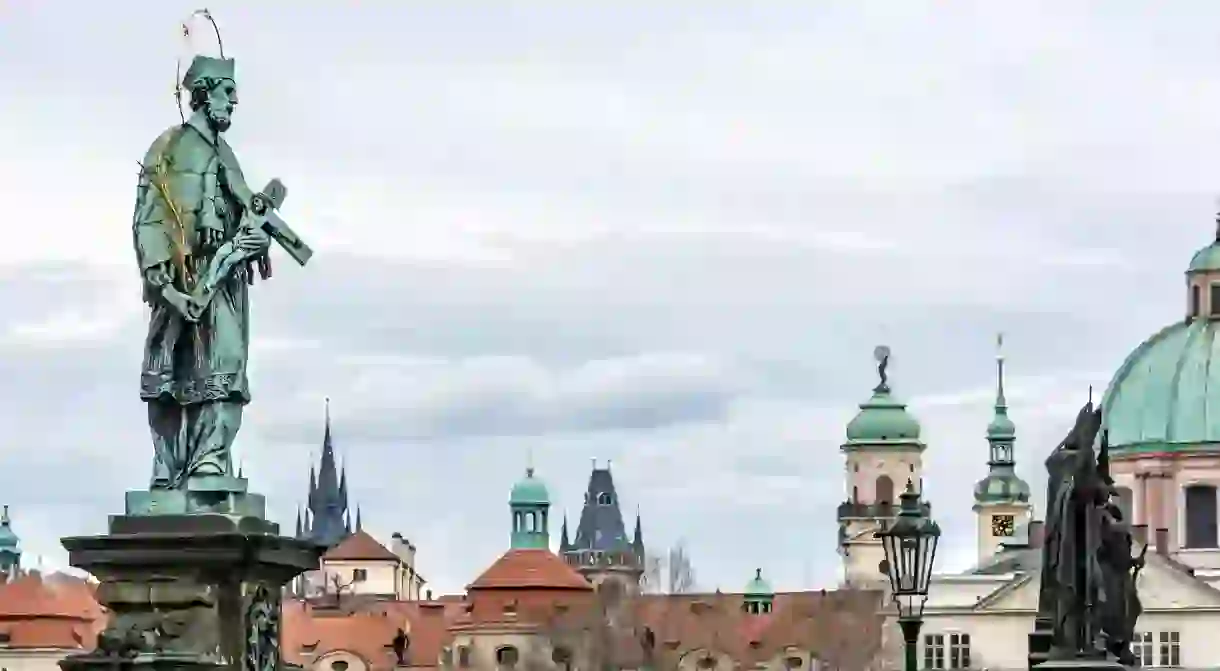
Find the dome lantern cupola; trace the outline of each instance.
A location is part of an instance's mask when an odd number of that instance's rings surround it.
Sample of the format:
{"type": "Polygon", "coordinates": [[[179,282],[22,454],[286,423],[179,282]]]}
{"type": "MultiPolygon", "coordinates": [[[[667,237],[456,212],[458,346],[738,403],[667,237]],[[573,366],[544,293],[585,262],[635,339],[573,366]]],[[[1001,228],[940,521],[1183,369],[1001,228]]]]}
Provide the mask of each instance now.
{"type": "Polygon", "coordinates": [[[1186,272],[1188,292],[1188,308],[1187,321],[1203,318],[1211,320],[1220,319],[1220,213],[1216,217],[1217,228],[1216,237],[1213,242],[1197,251],[1193,256],[1186,272]]]}
{"type": "Polygon", "coordinates": [[[20,560],[22,553],[20,547],[20,540],[13,530],[8,505],[4,505],[0,514],[0,574],[11,579],[20,568],[20,560]]]}
{"type": "Polygon", "coordinates": [[[743,611],[749,614],[758,615],[771,613],[774,599],[774,590],[768,581],[763,578],[762,569],[758,568],[753,579],[748,582],[743,592],[743,611]]]}
{"type": "Polygon", "coordinates": [[[509,502],[512,522],[511,545],[512,549],[547,549],[549,545],[549,514],[550,502],[548,489],[543,481],[535,476],[533,466],[526,468],[525,477],[518,481],[512,488],[509,502]]]}

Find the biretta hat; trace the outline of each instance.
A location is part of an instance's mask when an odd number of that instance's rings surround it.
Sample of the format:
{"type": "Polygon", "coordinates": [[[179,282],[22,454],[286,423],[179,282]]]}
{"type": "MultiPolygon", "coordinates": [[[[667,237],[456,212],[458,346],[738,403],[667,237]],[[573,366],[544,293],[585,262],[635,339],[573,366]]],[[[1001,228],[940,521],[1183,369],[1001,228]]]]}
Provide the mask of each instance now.
{"type": "Polygon", "coordinates": [[[233,59],[204,56],[195,56],[183,78],[182,82],[183,88],[191,89],[195,83],[207,78],[216,79],[224,79],[235,80],[235,63],[233,59]]]}

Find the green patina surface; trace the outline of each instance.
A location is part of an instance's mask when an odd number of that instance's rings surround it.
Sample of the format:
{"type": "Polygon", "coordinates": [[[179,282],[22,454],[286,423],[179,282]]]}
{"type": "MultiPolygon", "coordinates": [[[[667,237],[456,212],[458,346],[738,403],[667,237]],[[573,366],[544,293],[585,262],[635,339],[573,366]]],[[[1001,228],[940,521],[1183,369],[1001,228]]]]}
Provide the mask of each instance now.
{"type": "Polygon", "coordinates": [[[532,468],[527,470],[526,477],[514,484],[510,496],[510,505],[531,505],[535,504],[550,505],[549,493],[545,482],[535,476],[532,468]]]}
{"type": "Polygon", "coordinates": [[[1220,241],[1209,245],[1197,251],[1191,260],[1188,270],[1189,273],[1220,270],[1220,241]]]}
{"type": "Polygon", "coordinates": [[[756,569],[756,574],[746,585],[743,591],[744,597],[762,598],[769,599],[774,596],[774,591],[771,585],[762,575],[762,569],[756,569]]]}
{"type": "Polygon", "coordinates": [[[895,398],[888,385],[879,385],[868,400],[860,405],[860,410],[847,426],[847,440],[842,447],[846,452],[864,446],[871,448],[887,445],[906,449],[923,447],[919,440],[921,428],[917,420],[907,410],[906,405],[895,398]]]}
{"type": "Polygon", "coordinates": [[[1031,494],[1029,485],[1013,471],[1005,472],[996,467],[990,473],[977,483],[974,489],[974,497],[976,502],[981,503],[1015,502],[1028,502],[1031,494]]]}
{"type": "Polygon", "coordinates": [[[262,517],[266,512],[263,497],[248,493],[245,480],[234,475],[231,447],[241,427],[243,411],[250,398],[247,376],[250,335],[250,289],[255,277],[270,278],[269,244],[274,240],[303,266],[313,253],[274,212],[287,196],[283,185],[274,179],[261,193],[248,187],[234,152],[225,139],[238,101],[234,60],[201,56],[194,58],[180,85],[190,93],[190,117],[163,132],[146,152],[142,162],[132,226],[134,249],[150,314],[141,374],[140,395],[145,402],[154,445],[153,473],[149,490],[127,493],[128,515],[216,513],[262,517]]]}
{"type": "Polygon", "coordinates": [[[533,468],[527,468],[525,477],[514,484],[510,494],[509,504],[512,518],[512,529],[510,539],[510,547],[514,549],[545,549],[549,547],[549,514],[550,502],[548,489],[543,481],[535,476],[533,468]]]}
{"type": "Polygon", "coordinates": [[[1105,422],[1111,447],[1117,452],[1174,452],[1210,444],[1212,450],[1220,440],[1220,357],[1216,357],[1218,322],[1206,319],[1196,319],[1167,326],[1136,348],[1118,370],[1104,396],[1105,422]]]}

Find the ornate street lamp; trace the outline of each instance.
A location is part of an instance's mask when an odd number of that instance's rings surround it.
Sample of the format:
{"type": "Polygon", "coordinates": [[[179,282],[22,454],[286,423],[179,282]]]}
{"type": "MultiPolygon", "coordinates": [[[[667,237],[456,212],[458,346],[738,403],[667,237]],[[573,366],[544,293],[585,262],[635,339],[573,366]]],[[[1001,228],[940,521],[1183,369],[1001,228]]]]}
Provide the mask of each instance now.
{"type": "Polygon", "coordinates": [[[917,671],[917,645],[938,542],[941,532],[939,527],[925,512],[925,508],[912,482],[908,481],[906,490],[900,497],[900,510],[894,522],[889,527],[875,533],[882,542],[886,558],[884,567],[890,582],[891,594],[899,615],[898,621],[904,638],[905,648],[905,671],[917,671]]]}

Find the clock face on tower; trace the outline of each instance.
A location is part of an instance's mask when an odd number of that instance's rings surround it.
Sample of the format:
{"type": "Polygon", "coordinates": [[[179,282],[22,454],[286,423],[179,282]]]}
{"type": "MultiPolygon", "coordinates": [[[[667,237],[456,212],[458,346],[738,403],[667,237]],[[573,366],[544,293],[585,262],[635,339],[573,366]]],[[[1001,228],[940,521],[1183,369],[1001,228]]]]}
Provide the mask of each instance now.
{"type": "Polygon", "coordinates": [[[1010,537],[1014,535],[1015,525],[1014,515],[993,515],[991,519],[991,527],[993,536],[1000,537],[1010,537]]]}

